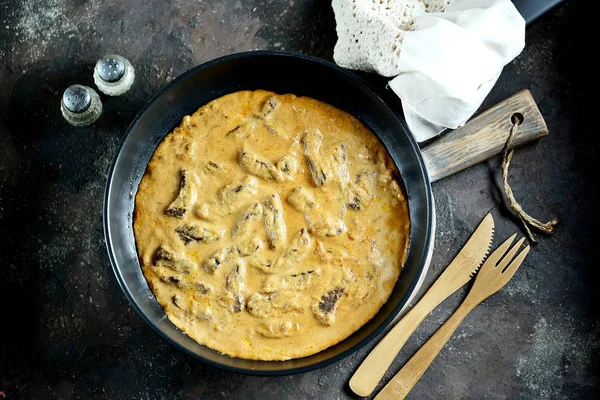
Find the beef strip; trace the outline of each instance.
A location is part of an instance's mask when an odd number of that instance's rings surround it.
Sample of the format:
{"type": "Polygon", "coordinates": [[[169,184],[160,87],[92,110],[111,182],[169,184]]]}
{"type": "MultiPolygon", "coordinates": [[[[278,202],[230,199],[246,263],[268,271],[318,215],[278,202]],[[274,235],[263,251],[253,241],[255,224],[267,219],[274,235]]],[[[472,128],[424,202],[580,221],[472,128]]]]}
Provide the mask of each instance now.
{"type": "Polygon", "coordinates": [[[238,217],[231,235],[233,238],[237,237],[242,238],[246,237],[248,234],[252,233],[252,229],[256,222],[259,221],[263,214],[263,209],[262,205],[258,202],[252,204],[242,211],[238,217]]]}
{"type": "Polygon", "coordinates": [[[161,278],[164,282],[175,286],[178,288],[185,290],[192,289],[196,291],[202,295],[207,295],[211,294],[213,290],[208,284],[199,282],[191,282],[182,276],[176,275],[172,275],[172,276],[161,278]]]}
{"type": "Polygon", "coordinates": [[[253,177],[246,177],[240,182],[233,183],[220,188],[218,192],[218,200],[213,203],[205,203],[197,204],[194,208],[194,212],[197,217],[209,221],[215,221],[222,217],[229,215],[236,211],[243,202],[253,195],[257,193],[258,187],[258,181],[253,177]]]}
{"type": "Polygon", "coordinates": [[[219,190],[218,195],[219,200],[218,203],[225,206],[236,206],[246,198],[257,193],[258,185],[258,181],[252,177],[245,177],[240,183],[233,183],[225,186],[219,190]]]}
{"type": "Polygon", "coordinates": [[[174,252],[162,244],[156,251],[153,258],[153,265],[159,267],[165,267],[170,269],[176,272],[184,274],[188,274],[196,269],[196,264],[181,255],[178,255],[174,252]]]}
{"type": "Polygon", "coordinates": [[[297,304],[298,296],[288,292],[280,292],[268,294],[254,293],[249,297],[246,308],[251,315],[258,318],[274,318],[290,312],[302,312],[302,308],[297,304]]]}
{"type": "Polygon", "coordinates": [[[291,155],[285,155],[276,164],[257,153],[244,148],[239,151],[238,162],[242,168],[251,174],[268,181],[273,181],[282,182],[292,180],[294,175],[297,171],[298,166],[295,158],[291,155]]]}
{"type": "Polygon", "coordinates": [[[370,172],[362,171],[357,174],[355,182],[351,183],[348,188],[348,195],[347,206],[354,210],[363,210],[364,208],[369,206],[372,196],[374,186],[377,178],[375,171],[370,172]]]}
{"type": "Polygon", "coordinates": [[[242,259],[238,259],[233,262],[232,271],[225,276],[225,286],[227,302],[230,310],[235,313],[241,312],[245,306],[245,300],[243,294],[246,271],[245,264],[242,259]]]}
{"type": "Polygon", "coordinates": [[[331,161],[332,170],[337,176],[339,180],[340,186],[343,190],[346,188],[350,181],[350,177],[348,167],[348,158],[346,149],[346,145],[340,142],[331,146],[328,151],[331,161]]]}
{"type": "Polygon", "coordinates": [[[187,244],[193,241],[201,243],[208,243],[212,242],[217,241],[222,237],[223,231],[215,228],[203,227],[198,225],[192,224],[185,224],[187,225],[182,225],[176,228],[175,231],[179,236],[182,241],[187,244]]]}
{"type": "Polygon", "coordinates": [[[263,200],[264,220],[267,233],[267,237],[271,248],[279,248],[286,242],[286,226],[283,217],[283,207],[279,195],[275,193],[263,200]]]}
{"type": "Polygon", "coordinates": [[[313,312],[317,319],[323,324],[329,326],[335,323],[335,312],[337,308],[338,303],[342,296],[346,291],[346,289],[342,287],[336,287],[322,295],[316,307],[313,307],[313,312]]]}
{"type": "Polygon", "coordinates": [[[279,100],[272,96],[271,96],[266,99],[266,100],[261,109],[257,115],[259,118],[264,119],[269,119],[274,111],[278,108],[281,104],[279,100]]]}
{"type": "Polygon", "coordinates": [[[323,213],[318,213],[316,214],[307,214],[305,217],[309,225],[310,232],[320,237],[331,237],[336,236],[342,233],[346,230],[346,226],[342,218],[336,218],[330,215],[323,213]]]}
{"type": "Polygon", "coordinates": [[[212,310],[208,305],[199,303],[196,301],[188,297],[181,294],[177,294],[172,297],[172,301],[175,306],[183,311],[187,315],[199,320],[204,321],[213,321],[212,310]]]}
{"type": "Polygon", "coordinates": [[[327,179],[326,167],[326,163],[322,154],[321,153],[321,148],[324,138],[321,132],[318,129],[314,131],[307,131],[304,136],[303,140],[304,146],[304,153],[314,182],[317,186],[321,186],[326,183],[327,179]]]}
{"type": "Polygon", "coordinates": [[[197,191],[195,181],[197,178],[192,170],[184,169],[180,173],[180,186],[178,194],[174,201],[165,209],[165,214],[171,216],[178,218],[183,218],[191,206],[196,201],[197,191]]]}
{"type": "Polygon", "coordinates": [[[282,181],[282,174],[272,162],[261,157],[257,154],[251,151],[244,149],[240,150],[238,159],[240,166],[248,172],[267,181],[282,181]]]}
{"type": "Polygon", "coordinates": [[[240,255],[246,257],[251,255],[262,249],[264,245],[262,240],[257,237],[251,237],[241,241],[238,246],[240,255]]]}
{"type": "Polygon", "coordinates": [[[291,240],[290,244],[276,260],[271,269],[272,272],[278,272],[287,271],[297,266],[311,248],[311,239],[306,229],[302,228],[291,240]]]}
{"type": "Polygon", "coordinates": [[[283,180],[293,180],[293,177],[296,173],[298,169],[298,164],[296,158],[291,155],[284,155],[277,163],[277,168],[283,175],[283,180]]]}
{"type": "Polygon", "coordinates": [[[321,274],[321,270],[317,269],[312,270],[308,270],[291,274],[281,274],[268,276],[263,285],[262,290],[267,293],[272,293],[277,291],[286,290],[302,291],[308,288],[313,283],[313,279],[321,274]]]}
{"type": "Polygon", "coordinates": [[[296,187],[287,199],[290,204],[298,211],[303,213],[307,213],[315,207],[315,199],[313,194],[307,189],[303,187],[296,187]]]}
{"type": "Polygon", "coordinates": [[[217,251],[209,258],[204,262],[204,267],[206,271],[210,273],[214,273],[219,267],[219,266],[232,259],[240,255],[240,251],[238,247],[227,247],[229,248],[224,248],[217,251]]]}
{"type": "Polygon", "coordinates": [[[322,295],[317,303],[313,304],[312,309],[313,313],[319,322],[326,326],[330,326],[335,323],[336,318],[335,314],[342,296],[347,294],[351,282],[355,281],[356,277],[350,269],[346,268],[342,268],[340,271],[341,276],[337,279],[337,283],[333,285],[322,295]]]}

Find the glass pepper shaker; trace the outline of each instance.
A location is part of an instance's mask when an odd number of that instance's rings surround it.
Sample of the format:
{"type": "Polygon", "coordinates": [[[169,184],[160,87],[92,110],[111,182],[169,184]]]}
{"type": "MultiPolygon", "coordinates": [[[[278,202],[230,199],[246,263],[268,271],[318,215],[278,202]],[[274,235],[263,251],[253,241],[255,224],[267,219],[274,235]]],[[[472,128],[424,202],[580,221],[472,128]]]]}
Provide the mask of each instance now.
{"type": "Polygon", "coordinates": [[[109,96],[117,96],[123,94],[129,90],[133,84],[135,79],[135,74],[134,69],[130,62],[124,57],[114,54],[107,54],[98,60],[94,69],[93,79],[96,85],[100,91],[109,96]]]}
{"type": "Polygon", "coordinates": [[[64,92],[61,102],[61,111],[63,116],[71,125],[78,126],[83,126],[91,124],[99,118],[102,112],[102,103],[99,96],[95,90],[89,87],[82,85],[77,84],[69,86],[64,92]]]}

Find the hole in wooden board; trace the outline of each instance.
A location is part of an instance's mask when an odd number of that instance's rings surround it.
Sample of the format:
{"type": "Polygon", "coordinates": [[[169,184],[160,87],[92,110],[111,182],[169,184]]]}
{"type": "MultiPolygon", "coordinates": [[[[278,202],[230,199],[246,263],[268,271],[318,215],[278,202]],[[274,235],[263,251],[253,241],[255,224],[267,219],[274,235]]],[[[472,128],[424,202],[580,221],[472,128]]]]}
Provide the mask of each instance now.
{"type": "Polygon", "coordinates": [[[516,112],[518,113],[513,113],[511,117],[511,121],[514,125],[515,122],[517,125],[521,125],[523,123],[524,119],[524,118],[523,114],[516,112]]]}

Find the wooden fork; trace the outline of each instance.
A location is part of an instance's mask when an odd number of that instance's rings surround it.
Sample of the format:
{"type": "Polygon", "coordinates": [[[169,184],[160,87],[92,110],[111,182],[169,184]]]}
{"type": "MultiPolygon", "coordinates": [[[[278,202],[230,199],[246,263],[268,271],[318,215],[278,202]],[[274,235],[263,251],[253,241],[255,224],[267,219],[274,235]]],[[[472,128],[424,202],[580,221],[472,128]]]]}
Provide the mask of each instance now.
{"type": "Polygon", "coordinates": [[[515,233],[494,251],[483,264],[468,295],[459,307],[452,315],[403,367],[392,379],[376,397],[375,400],[395,399],[394,400],[404,399],[426,370],[466,316],[479,304],[502,288],[512,277],[530,250],[530,246],[527,246],[515,257],[525,238],[520,239],[512,248],[508,249],[516,237],[515,233]]]}

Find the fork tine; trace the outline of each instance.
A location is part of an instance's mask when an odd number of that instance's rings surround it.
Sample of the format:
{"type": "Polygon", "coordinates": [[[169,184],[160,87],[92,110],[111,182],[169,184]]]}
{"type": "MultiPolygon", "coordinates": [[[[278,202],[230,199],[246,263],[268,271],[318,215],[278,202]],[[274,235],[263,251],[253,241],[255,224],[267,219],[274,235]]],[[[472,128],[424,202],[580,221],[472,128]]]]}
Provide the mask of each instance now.
{"type": "Polygon", "coordinates": [[[504,271],[502,275],[505,282],[509,281],[518,269],[530,250],[530,245],[527,245],[515,258],[504,271]]]}
{"type": "Polygon", "coordinates": [[[485,267],[491,264],[492,267],[496,265],[498,261],[506,252],[513,241],[517,234],[515,232],[493,252],[487,259],[484,264],[485,267]]]}
{"type": "Polygon", "coordinates": [[[496,266],[502,270],[503,270],[506,265],[511,261],[521,246],[525,239],[523,236],[513,247],[512,247],[500,261],[496,266]]]}

